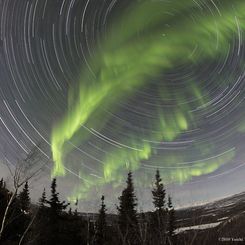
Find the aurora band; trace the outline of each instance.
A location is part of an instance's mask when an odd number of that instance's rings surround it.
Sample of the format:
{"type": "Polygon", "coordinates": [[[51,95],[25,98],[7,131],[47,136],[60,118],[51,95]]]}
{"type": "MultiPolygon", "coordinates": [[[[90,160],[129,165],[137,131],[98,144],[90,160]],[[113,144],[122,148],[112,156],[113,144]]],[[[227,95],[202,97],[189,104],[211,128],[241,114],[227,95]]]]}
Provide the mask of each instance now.
{"type": "MultiPolygon", "coordinates": [[[[89,61],[90,67],[83,67],[77,89],[70,89],[68,99],[68,109],[65,115],[53,128],[51,138],[52,157],[54,162],[53,176],[63,176],[67,173],[64,162],[67,155],[74,147],[67,143],[74,138],[77,145],[85,141],[89,135],[78,135],[79,128],[88,125],[99,131],[110,117],[104,113],[105,108],[111,108],[115,110],[117,102],[132,95],[136,89],[146,85],[150,80],[182,63],[198,64],[204,60],[221,58],[225,56],[230,44],[235,36],[239,39],[239,35],[245,28],[245,0],[237,0],[232,3],[233,9],[230,8],[230,0],[222,0],[222,6],[215,5],[208,10],[198,5],[192,0],[181,1],[175,0],[168,3],[161,1],[143,1],[133,4],[115,21],[89,61]],[[100,124],[91,121],[95,113],[101,120],[100,124]],[[193,12],[193,19],[188,15],[193,12]]],[[[129,167],[133,170],[137,170],[140,166],[140,162],[152,157],[153,151],[149,142],[131,139],[124,144],[133,146],[129,148],[122,147],[103,159],[103,166],[104,178],[97,181],[89,181],[88,186],[107,183],[114,180],[121,168],[129,167]]],[[[146,136],[149,140],[162,141],[171,141],[175,139],[183,132],[189,129],[189,125],[195,120],[188,107],[177,105],[172,113],[165,114],[164,110],[159,113],[159,120],[155,123],[156,131],[162,131],[161,135],[150,134],[146,136]]],[[[184,175],[180,174],[175,175],[176,180],[186,181],[191,177],[209,173],[215,170],[222,164],[230,160],[234,155],[234,151],[230,155],[213,161],[212,167],[207,168],[204,164],[200,164],[184,175]]],[[[200,105],[204,105],[201,89],[193,81],[189,89],[200,105]]],[[[182,98],[182,102],[188,98],[182,98]]]]}

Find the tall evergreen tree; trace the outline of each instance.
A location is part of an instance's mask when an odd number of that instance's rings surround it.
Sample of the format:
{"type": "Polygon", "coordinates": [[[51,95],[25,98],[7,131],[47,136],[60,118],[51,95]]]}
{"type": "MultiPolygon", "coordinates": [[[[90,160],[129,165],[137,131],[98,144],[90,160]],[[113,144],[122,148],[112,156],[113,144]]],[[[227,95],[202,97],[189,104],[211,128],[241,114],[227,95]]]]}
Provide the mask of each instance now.
{"type": "Polygon", "coordinates": [[[4,214],[5,210],[6,209],[9,198],[10,193],[9,192],[6,188],[5,185],[5,183],[3,179],[1,179],[0,184],[0,223],[1,225],[4,214]]]}
{"type": "Polygon", "coordinates": [[[44,190],[43,190],[41,198],[39,198],[39,209],[44,209],[45,205],[47,201],[46,196],[46,191],[44,187],[44,190]]]}
{"type": "Polygon", "coordinates": [[[159,170],[157,170],[155,176],[155,181],[154,186],[152,192],[153,199],[153,203],[156,210],[152,213],[150,225],[151,227],[151,237],[152,241],[151,242],[155,244],[165,244],[166,242],[166,225],[167,220],[165,202],[166,204],[166,192],[163,185],[159,170]]]}
{"type": "Polygon", "coordinates": [[[50,208],[48,208],[46,204],[47,204],[46,191],[44,187],[41,197],[39,198],[38,205],[38,210],[37,215],[34,221],[34,223],[32,229],[32,240],[35,240],[35,245],[48,245],[50,240],[49,237],[50,231],[52,228],[50,220],[50,208]]]}
{"type": "Polygon", "coordinates": [[[59,194],[56,189],[57,187],[56,179],[55,177],[52,181],[51,186],[51,196],[50,200],[46,201],[50,206],[51,215],[55,216],[55,217],[61,214],[63,210],[65,210],[69,204],[64,201],[61,202],[59,199],[59,194]]]}
{"type": "Polygon", "coordinates": [[[17,235],[18,235],[22,234],[19,231],[18,226],[16,230],[16,225],[14,224],[13,226],[13,219],[14,221],[16,220],[16,216],[13,215],[17,205],[15,205],[16,203],[16,196],[13,201],[9,207],[8,211],[6,214],[5,212],[12,194],[6,187],[5,183],[3,179],[1,179],[0,184],[0,222],[1,226],[4,218],[5,219],[7,224],[8,225],[5,225],[2,233],[0,239],[0,244],[3,244],[8,240],[16,239],[17,235]],[[11,218],[14,217],[15,219],[11,218]]]}
{"type": "Polygon", "coordinates": [[[120,231],[124,239],[128,240],[128,243],[133,244],[137,243],[137,241],[136,237],[138,234],[138,227],[137,212],[136,208],[137,206],[137,202],[135,194],[134,189],[132,174],[133,173],[129,172],[128,175],[126,183],[127,183],[127,187],[122,191],[122,195],[119,198],[119,206],[117,207],[118,211],[118,222],[120,231]]]}
{"type": "Polygon", "coordinates": [[[24,186],[20,193],[14,199],[11,205],[11,207],[9,211],[9,221],[7,221],[11,224],[7,226],[6,233],[7,235],[9,232],[9,236],[11,240],[15,241],[19,240],[25,233],[25,238],[22,238],[26,241],[27,237],[26,230],[31,220],[30,205],[31,203],[29,193],[29,189],[28,182],[25,182],[24,186]]]}
{"type": "Polygon", "coordinates": [[[155,183],[154,187],[152,191],[153,199],[153,203],[156,210],[164,209],[165,204],[165,200],[166,192],[164,188],[164,186],[161,179],[159,170],[156,171],[155,179],[155,183]]]}
{"type": "Polygon", "coordinates": [[[28,182],[26,182],[23,188],[23,189],[20,193],[18,197],[19,201],[19,206],[22,212],[27,213],[29,212],[30,206],[30,202],[29,189],[28,182]]]}
{"type": "Polygon", "coordinates": [[[13,221],[11,227],[11,229],[15,229],[18,235],[17,235],[16,239],[17,239],[25,234],[25,238],[21,238],[25,240],[21,241],[26,243],[28,235],[26,234],[26,230],[31,220],[30,208],[31,202],[29,194],[29,186],[27,181],[26,181],[22,190],[19,194],[16,199],[13,203],[13,221]]]}
{"type": "Polygon", "coordinates": [[[5,189],[5,183],[3,179],[4,178],[1,178],[0,183],[0,190],[5,189]]]}
{"type": "Polygon", "coordinates": [[[96,223],[96,232],[95,237],[96,244],[101,245],[105,244],[106,238],[106,226],[107,228],[106,219],[106,206],[104,202],[104,197],[102,194],[101,201],[101,207],[100,207],[98,219],[96,223]]]}
{"type": "Polygon", "coordinates": [[[168,223],[167,230],[171,245],[172,244],[174,244],[174,231],[176,227],[175,226],[175,212],[174,208],[172,204],[172,200],[170,196],[168,196],[168,202],[167,206],[169,207],[167,207],[168,213],[168,223]]]}
{"type": "Polygon", "coordinates": [[[64,240],[63,238],[64,234],[62,234],[62,218],[64,217],[63,213],[69,204],[64,201],[60,201],[59,197],[59,193],[57,191],[57,186],[56,179],[55,177],[52,181],[51,186],[51,195],[50,199],[45,202],[50,206],[48,210],[48,216],[47,225],[49,228],[47,231],[46,237],[48,238],[46,243],[51,245],[59,245],[63,244],[64,240]]]}

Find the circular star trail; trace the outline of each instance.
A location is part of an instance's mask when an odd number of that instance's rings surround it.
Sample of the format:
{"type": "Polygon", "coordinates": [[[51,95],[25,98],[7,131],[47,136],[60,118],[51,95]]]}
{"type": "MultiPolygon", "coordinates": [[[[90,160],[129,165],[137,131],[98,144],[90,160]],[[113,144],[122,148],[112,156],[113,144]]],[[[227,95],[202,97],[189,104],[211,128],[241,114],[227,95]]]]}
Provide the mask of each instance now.
{"type": "MultiPolygon", "coordinates": [[[[163,1],[79,0],[33,0],[13,1],[1,0],[0,5],[0,124],[1,160],[17,164],[17,159],[25,155],[34,147],[38,147],[42,155],[49,161],[43,174],[47,176],[57,176],[64,183],[68,183],[66,191],[69,200],[81,199],[89,201],[95,199],[98,193],[104,193],[112,197],[117,196],[123,185],[126,174],[129,170],[133,171],[136,187],[139,193],[149,190],[155,171],[159,168],[162,178],[169,189],[174,191],[175,199],[182,198],[180,205],[189,203],[180,193],[193,190],[193,200],[201,200],[203,193],[210,193],[210,188],[215,186],[213,194],[206,194],[211,198],[234,193],[242,190],[239,173],[244,172],[244,134],[245,130],[244,113],[244,59],[245,3],[241,0],[231,3],[227,0],[222,1],[202,0],[181,2],[177,0],[163,1]],[[195,191],[202,186],[202,193],[195,191]],[[227,191],[228,182],[232,190],[227,191]]],[[[150,203],[146,200],[145,207],[150,203]]]]}

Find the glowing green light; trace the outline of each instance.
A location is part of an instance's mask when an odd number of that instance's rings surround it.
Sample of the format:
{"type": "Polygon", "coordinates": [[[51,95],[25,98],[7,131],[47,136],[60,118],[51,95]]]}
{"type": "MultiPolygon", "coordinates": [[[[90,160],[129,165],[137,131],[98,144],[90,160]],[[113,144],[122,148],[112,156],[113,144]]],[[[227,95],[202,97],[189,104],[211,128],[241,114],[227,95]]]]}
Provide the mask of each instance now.
{"type": "MultiPolygon", "coordinates": [[[[218,57],[224,57],[234,36],[238,34],[237,20],[241,20],[239,28],[245,30],[245,4],[243,0],[238,0],[232,3],[235,13],[230,9],[228,0],[221,1],[220,12],[207,13],[198,8],[193,0],[180,1],[174,0],[170,4],[160,1],[143,1],[139,4],[133,4],[109,30],[104,40],[89,62],[93,71],[93,75],[86,67],[82,71],[78,89],[70,91],[68,101],[68,110],[63,119],[54,126],[51,137],[51,145],[54,164],[53,175],[62,176],[66,175],[64,161],[68,153],[72,150],[72,146],[67,146],[67,142],[74,139],[79,145],[89,137],[78,133],[81,126],[92,127],[99,130],[109,118],[104,112],[105,108],[116,109],[117,102],[130,96],[138,88],[142,87],[150,80],[182,63],[198,63],[205,59],[214,59],[218,57]],[[174,9],[187,14],[195,7],[195,21],[190,18],[178,17],[168,14],[174,9]],[[93,115],[97,115],[97,123],[93,121],[93,115]],[[166,27],[168,23],[172,24],[166,27]]],[[[106,183],[120,180],[119,175],[121,169],[129,168],[136,171],[140,166],[140,162],[150,159],[154,154],[151,145],[142,140],[125,140],[127,145],[138,148],[139,150],[129,149],[123,147],[117,150],[113,150],[103,160],[103,166],[104,178],[96,181],[91,181],[79,189],[80,197],[92,185],[102,185],[106,183]]],[[[146,140],[159,141],[172,141],[196,122],[188,106],[182,105],[188,98],[184,94],[182,98],[174,98],[178,103],[169,112],[159,108],[159,118],[153,124],[157,133],[146,135],[146,140]]],[[[200,164],[195,167],[171,171],[170,180],[184,182],[194,176],[210,173],[228,160],[221,158],[212,162],[200,164]]],[[[204,105],[203,91],[192,81],[188,90],[200,105],[204,105]]],[[[162,84],[162,99],[173,98],[169,89],[162,84]]]]}

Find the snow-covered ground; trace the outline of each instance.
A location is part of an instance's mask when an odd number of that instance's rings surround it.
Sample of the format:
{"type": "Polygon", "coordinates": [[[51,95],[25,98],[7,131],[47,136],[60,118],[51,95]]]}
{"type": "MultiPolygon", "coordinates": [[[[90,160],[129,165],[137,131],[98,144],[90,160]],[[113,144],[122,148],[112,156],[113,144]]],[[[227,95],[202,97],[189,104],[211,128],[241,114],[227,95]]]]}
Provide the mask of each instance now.
{"type": "Polygon", "coordinates": [[[221,217],[223,218],[219,218],[218,221],[223,221],[229,218],[230,217],[221,217]]]}
{"type": "Polygon", "coordinates": [[[204,224],[192,226],[186,227],[181,227],[175,230],[175,234],[176,234],[187,231],[192,230],[201,230],[206,229],[213,228],[219,225],[222,222],[216,222],[214,223],[204,224]]]}
{"type": "Polygon", "coordinates": [[[222,223],[234,217],[238,216],[244,212],[245,202],[245,192],[244,192],[226,198],[203,205],[182,209],[176,210],[177,223],[177,227],[179,227],[175,232],[182,232],[187,230],[198,229],[206,229],[207,225],[211,224],[210,226],[213,227],[212,224],[222,223]]]}

